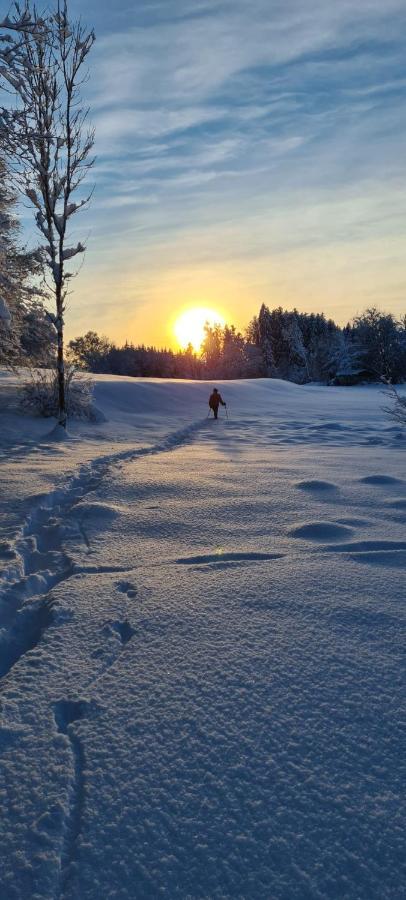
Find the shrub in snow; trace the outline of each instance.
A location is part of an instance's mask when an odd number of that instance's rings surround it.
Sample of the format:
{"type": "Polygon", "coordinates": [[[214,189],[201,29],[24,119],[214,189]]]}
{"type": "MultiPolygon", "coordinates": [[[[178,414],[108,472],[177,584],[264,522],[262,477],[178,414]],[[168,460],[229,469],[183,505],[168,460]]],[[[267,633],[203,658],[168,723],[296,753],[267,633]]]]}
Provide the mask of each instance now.
{"type": "Polygon", "coordinates": [[[384,407],[384,409],[394,421],[402,425],[406,426],[406,395],[401,397],[394,385],[389,383],[388,386],[388,394],[391,406],[384,407]]]}
{"type": "Polygon", "coordinates": [[[95,373],[99,373],[109,372],[109,356],[113,346],[107,338],[99,335],[93,331],[88,331],[85,335],[70,341],[69,346],[69,357],[71,361],[77,368],[87,370],[95,373]]]}
{"type": "MultiPolygon", "coordinates": [[[[36,370],[31,371],[30,380],[24,384],[21,405],[26,411],[46,417],[57,417],[59,408],[58,373],[54,370],[36,370]]],[[[66,381],[66,397],[67,413],[69,418],[86,419],[93,421],[97,420],[97,414],[93,407],[93,382],[86,376],[77,372],[73,366],[67,366],[65,371],[66,381]]]]}

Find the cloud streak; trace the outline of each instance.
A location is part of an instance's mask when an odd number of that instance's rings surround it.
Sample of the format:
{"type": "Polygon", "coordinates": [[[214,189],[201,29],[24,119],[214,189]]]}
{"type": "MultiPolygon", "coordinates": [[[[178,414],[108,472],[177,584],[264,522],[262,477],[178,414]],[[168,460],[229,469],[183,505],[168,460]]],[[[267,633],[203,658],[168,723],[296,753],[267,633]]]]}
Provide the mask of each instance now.
{"type": "MultiPolygon", "coordinates": [[[[379,277],[374,263],[375,283],[401,283],[398,234],[403,228],[404,205],[399,190],[404,184],[406,121],[403,33],[406,25],[404,0],[387,0],[385,6],[366,0],[360,6],[348,1],[302,0],[239,0],[142,2],[134,5],[119,0],[112,15],[109,6],[90,0],[88,16],[95,15],[98,37],[88,93],[97,131],[96,195],[88,220],[93,248],[86,263],[94,279],[100,254],[125,273],[126,288],[118,287],[124,306],[132,292],[135,307],[146,294],[159,310],[159,283],[164,271],[196,268],[196,279],[202,278],[202,267],[233,267],[242,258],[251,313],[265,297],[263,290],[272,283],[271,272],[278,271],[293,253],[303,268],[303,254],[318,248],[331,255],[333,270],[346,246],[347,258],[366,266],[368,241],[374,253],[380,237],[384,247],[379,277]],[[251,273],[257,265],[263,274],[254,291],[251,273]]],[[[342,265],[342,288],[334,291],[337,319],[348,306],[349,269],[342,265]]],[[[320,268],[319,281],[312,279],[314,302],[326,296],[327,272],[320,268]]],[[[360,296],[375,295],[369,275],[364,271],[364,289],[359,272],[353,275],[360,296]]],[[[239,321],[249,318],[239,300],[232,315],[239,321]]],[[[400,292],[394,300],[400,313],[400,292]]],[[[290,297],[292,292],[284,288],[281,295],[290,297]]]]}

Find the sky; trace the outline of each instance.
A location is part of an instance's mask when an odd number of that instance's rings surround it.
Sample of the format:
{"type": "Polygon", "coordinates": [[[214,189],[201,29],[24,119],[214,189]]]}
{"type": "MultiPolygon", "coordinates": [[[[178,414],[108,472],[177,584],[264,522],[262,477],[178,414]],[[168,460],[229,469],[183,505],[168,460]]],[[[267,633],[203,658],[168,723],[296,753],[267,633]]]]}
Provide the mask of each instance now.
{"type": "Polygon", "coordinates": [[[67,324],[69,338],[93,329],[114,339],[174,346],[173,322],[179,312],[195,304],[213,308],[242,329],[263,304],[324,313],[342,324],[372,304],[399,314],[405,311],[406,133],[405,0],[230,0],[115,0],[114,5],[104,0],[71,1],[70,10],[95,28],[97,40],[90,59],[90,80],[85,90],[96,132],[95,191],[90,210],[77,216],[76,229],[89,248],[69,304],[67,324]]]}

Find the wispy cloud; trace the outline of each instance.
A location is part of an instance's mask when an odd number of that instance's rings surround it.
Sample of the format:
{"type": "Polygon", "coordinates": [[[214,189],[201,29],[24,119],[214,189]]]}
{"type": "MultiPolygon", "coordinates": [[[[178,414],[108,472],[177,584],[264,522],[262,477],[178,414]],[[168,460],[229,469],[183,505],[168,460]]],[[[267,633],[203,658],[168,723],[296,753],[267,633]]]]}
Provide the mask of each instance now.
{"type": "MultiPolygon", "coordinates": [[[[404,155],[406,118],[403,35],[406,27],[405,0],[366,1],[286,0],[195,0],[119,1],[112,12],[103,2],[89,1],[87,17],[96,16],[98,39],[93,59],[89,95],[97,132],[96,195],[88,220],[92,235],[88,265],[93,273],[97,268],[100,249],[111,267],[126,273],[125,298],[157,297],[145,272],[151,265],[158,284],[163,267],[182,269],[182,256],[201,275],[201,266],[235,266],[240,257],[248,284],[254,284],[247,269],[258,267],[263,275],[250,294],[253,305],[266,297],[259,295],[272,280],[263,273],[280,270],[278,261],[294,255],[303,267],[303,254],[319,248],[337,261],[345,245],[348,259],[366,264],[368,241],[375,253],[380,234],[385,249],[378,278],[374,262],[375,283],[394,283],[387,267],[400,274],[398,235],[403,228],[404,206],[400,190],[406,174],[404,155]]],[[[313,292],[326,297],[327,274],[320,269],[320,282],[312,280],[313,292]]],[[[347,303],[349,273],[343,266],[342,303],[347,303]]],[[[364,272],[365,290],[357,283],[360,296],[374,291],[368,275],[364,272]]]]}

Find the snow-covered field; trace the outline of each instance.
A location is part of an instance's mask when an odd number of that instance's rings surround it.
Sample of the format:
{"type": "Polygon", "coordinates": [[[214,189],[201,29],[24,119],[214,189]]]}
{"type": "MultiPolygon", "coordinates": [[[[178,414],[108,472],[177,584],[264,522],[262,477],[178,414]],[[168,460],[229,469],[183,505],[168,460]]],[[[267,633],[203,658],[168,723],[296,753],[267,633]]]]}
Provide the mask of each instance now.
{"type": "Polygon", "coordinates": [[[380,389],[304,387],[277,381],[230,382],[220,385],[230,416],[215,422],[206,418],[209,384],[97,377],[95,403],[108,419],[104,424],[72,424],[68,443],[49,440],[50,422],[23,417],[15,410],[16,379],[4,374],[0,380],[1,522],[0,544],[1,806],[1,900],[109,898],[263,898],[267,900],[394,900],[405,896],[405,700],[406,436],[383,414],[380,389]]]}

